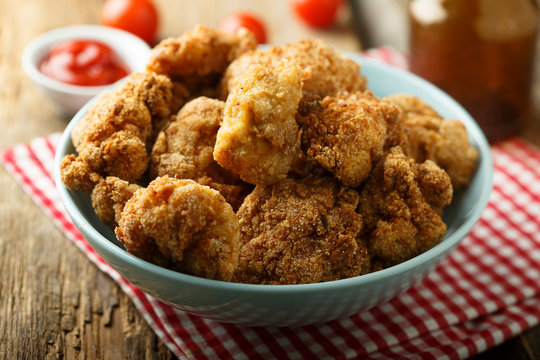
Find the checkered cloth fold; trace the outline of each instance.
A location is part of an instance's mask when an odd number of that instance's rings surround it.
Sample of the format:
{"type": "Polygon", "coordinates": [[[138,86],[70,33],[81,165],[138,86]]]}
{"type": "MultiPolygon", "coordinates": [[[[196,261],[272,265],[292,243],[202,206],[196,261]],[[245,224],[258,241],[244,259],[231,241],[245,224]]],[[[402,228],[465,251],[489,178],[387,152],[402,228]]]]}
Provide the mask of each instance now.
{"type": "MultiPolygon", "coordinates": [[[[383,358],[457,359],[469,357],[501,343],[540,323],[540,150],[519,139],[513,138],[492,147],[494,166],[494,186],[488,206],[471,232],[452,255],[417,285],[386,303],[344,319],[296,328],[253,328],[220,323],[183,312],[159,301],[129,283],[99,257],[78,231],[65,212],[55,188],[52,174],[54,154],[60,135],[53,134],[5,150],[0,156],[0,161],[26,191],[63,232],[103,271],[111,276],[131,299],[155,332],[177,357],[202,359],[227,358],[265,359],[270,358],[383,358]]],[[[406,68],[406,57],[387,47],[369,51],[366,55],[406,68]]]]}

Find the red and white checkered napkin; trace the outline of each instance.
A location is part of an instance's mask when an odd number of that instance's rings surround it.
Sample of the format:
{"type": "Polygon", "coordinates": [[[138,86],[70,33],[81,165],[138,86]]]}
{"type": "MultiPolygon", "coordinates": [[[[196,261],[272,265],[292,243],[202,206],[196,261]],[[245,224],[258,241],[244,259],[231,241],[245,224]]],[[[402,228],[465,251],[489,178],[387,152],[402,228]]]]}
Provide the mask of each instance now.
{"type": "MultiPolygon", "coordinates": [[[[421,282],[403,294],[384,304],[345,319],[297,328],[254,328],[223,324],[191,315],[165,304],[141,291],[123,278],[99,257],[80,234],[63,209],[52,178],[54,150],[59,139],[58,133],[7,149],[0,158],[6,168],[37,203],[81,250],[103,271],[110,275],[131,298],[149,324],[169,348],[180,358],[356,358],[395,358],[448,359],[466,358],[503,342],[540,322],[540,150],[518,139],[511,139],[492,148],[495,171],[493,191],[487,208],[473,230],[451,256],[421,282]]],[[[375,55],[388,61],[399,56],[388,49],[381,49],[375,55]]]]}

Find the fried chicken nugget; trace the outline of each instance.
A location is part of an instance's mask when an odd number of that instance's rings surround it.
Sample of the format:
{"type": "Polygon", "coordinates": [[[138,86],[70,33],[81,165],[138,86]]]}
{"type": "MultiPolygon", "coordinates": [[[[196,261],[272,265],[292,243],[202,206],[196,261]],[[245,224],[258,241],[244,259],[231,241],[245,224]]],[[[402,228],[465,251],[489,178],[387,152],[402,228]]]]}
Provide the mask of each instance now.
{"type": "Polygon", "coordinates": [[[284,51],[284,57],[294,60],[303,71],[302,75],[302,79],[304,83],[304,95],[332,96],[342,91],[351,92],[362,91],[366,90],[367,80],[360,72],[360,65],[352,60],[340,54],[321,40],[303,40],[296,43],[285,46],[284,51]]]}
{"type": "Polygon", "coordinates": [[[218,132],[213,155],[215,160],[223,167],[236,173],[245,181],[252,184],[271,184],[285,178],[299,150],[299,134],[295,116],[302,93],[302,84],[298,67],[290,61],[283,60],[277,66],[268,68],[260,65],[254,65],[247,70],[239,81],[239,85],[231,93],[227,99],[224,112],[224,119],[218,132]]]}
{"type": "Polygon", "coordinates": [[[393,94],[385,98],[398,106],[406,116],[410,114],[423,115],[433,117],[440,117],[440,115],[430,106],[419,98],[411,95],[405,94],[393,94]]]}
{"type": "Polygon", "coordinates": [[[201,25],[199,25],[177,38],[170,38],[163,40],[152,49],[147,69],[152,72],[168,75],[172,79],[192,86],[192,84],[206,84],[211,83],[220,78],[230,63],[241,54],[256,48],[256,42],[253,34],[245,29],[241,29],[237,34],[230,34],[201,25]]]}
{"type": "Polygon", "coordinates": [[[430,160],[427,160],[421,164],[415,163],[414,170],[415,170],[416,180],[423,196],[427,203],[441,216],[443,208],[451,203],[453,196],[453,187],[449,175],[434,162],[430,160]]]}
{"type": "MultiPolygon", "coordinates": [[[[384,145],[384,152],[395,146],[400,146],[404,151],[409,147],[407,135],[405,127],[405,119],[399,107],[394,108],[390,107],[388,109],[388,114],[384,118],[386,126],[386,137],[384,145]],[[394,113],[397,109],[397,114],[394,113]]],[[[383,107],[388,107],[389,103],[395,105],[395,103],[384,98],[378,98],[374,96],[371,91],[363,91],[365,92],[345,93],[350,101],[362,101],[362,98],[370,97],[375,101],[383,101],[383,107]]]]}
{"type": "Polygon", "coordinates": [[[140,185],[130,183],[116,177],[109,176],[104,179],[101,179],[92,190],[91,197],[92,205],[98,217],[106,224],[112,228],[116,227],[116,226],[120,220],[121,213],[126,203],[133,195],[136,191],[142,188],[140,185]]]}
{"type": "Polygon", "coordinates": [[[405,119],[405,127],[408,139],[408,147],[407,154],[420,163],[428,159],[433,161],[450,175],[454,189],[461,189],[468,186],[472,173],[476,167],[478,156],[477,150],[470,144],[465,126],[459,120],[443,119],[430,107],[418,98],[408,95],[394,95],[387,98],[399,106],[404,113],[405,119]]]}
{"type": "Polygon", "coordinates": [[[90,109],[85,117],[77,124],[72,133],[72,141],[76,148],[80,143],[84,141],[93,123],[100,112],[106,111],[105,108],[115,101],[120,101],[124,98],[129,97],[142,102],[148,109],[152,118],[152,125],[163,121],[163,119],[167,119],[180,104],[173,105],[173,96],[174,98],[173,85],[168,77],[165,76],[142,72],[138,72],[130,75],[126,80],[111,91],[102,94],[90,109]]]}
{"type": "Polygon", "coordinates": [[[102,177],[115,176],[130,182],[134,182],[141,177],[148,167],[149,156],[147,149],[151,140],[153,120],[167,116],[170,112],[168,105],[172,97],[170,80],[165,76],[147,73],[133,73],[126,81],[119,85],[115,89],[100,96],[87,113],[77,124],[72,133],[72,141],[79,155],[67,155],[61,162],[62,181],[68,188],[87,192],[91,192],[93,188],[102,177]]]}
{"type": "Polygon", "coordinates": [[[455,189],[461,189],[468,186],[471,176],[477,165],[478,153],[476,149],[470,144],[465,126],[459,120],[445,120],[434,117],[412,116],[407,119],[406,124],[411,151],[412,156],[419,161],[426,159],[432,160],[445,170],[449,175],[455,189]]]}
{"type": "Polygon", "coordinates": [[[147,168],[148,162],[148,156],[146,148],[146,142],[151,130],[151,117],[149,111],[143,103],[132,98],[122,98],[118,96],[107,97],[100,110],[90,115],[87,130],[78,142],[76,148],[78,155],[67,155],[61,162],[62,181],[68,188],[81,191],[90,192],[102,176],[116,176],[131,182],[140,178],[147,168]]]}
{"type": "Polygon", "coordinates": [[[367,177],[374,163],[382,157],[387,133],[387,124],[395,123],[399,113],[397,107],[388,101],[377,98],[370,92],[352,94],[344,93],[340,94],[335,97],[326,97],[321,100],[317,97],[305,98],[301,103],[296,119],[302,130],[301,137],[302,149],[306,154],[332,173],[347,186],[358,187],[367,177]]]}
{"type": "Polygon", "coordinates": [[[393,265],[409,259],[429,249],[439,243],[446,233],[446,226],[438,214],[425,199],[418,184],[417,173],[414,160],[406,157],[400,147],[393,147],[377,164],[360,192],[360,197],[358,211],[362,216],[365,225],[360,236],[367,242],[370,255],[387,266],[393,265]]]}
{"type": "Polygon", "coordinates": [[[249,67],[257,64],[266,67],[271,67],[277,65],[282,58],[282,47],[270,46],[266,49],[257,49],[249,51],[239,56],[229,64],[218,86],[217,95],[219,99],[226,100],[228,95],[231,91],[238,83],[239,80],[249,67]]]}
{"type": "Polygon", "coordinates": [[[209,186],[219,191],[236,211],[252,187],[245,183],[235,174],[221,167],[213,158],[213,153],[217,132],[221,123],[225,103],[219,100],[205,97],[199,97],[187,103],[170,121],[158,136],[152,150],[150,166],[150,173],[152,178],[167,175],[181,179],[192,179],[203,185],[209,186]]]}
{"type": "Polygon", "coordinates": [[[165,176],[154,180],[144,189],[137,190],[124,206],[118,226],[115,230],[117,237],[124,245],[127,251],[140,258],[196,276],[226,281],[230,280],[237,264],[239,248],[239,223],[231,207],[217,191],[190,180],[181,180],[165,176]]]}
{"type": "Polygon", "coordinates": [[[233,277],[233,281],[262,284],[294,284],[336,280],[355,276],[369,272],[369,258],[365,245],[357,239],[362,226],[361,216],[355,212],[358,202],[358,192],[345,187],[332,178],[320,178],[310,177],[302,180],[287,178],[273,185],[257,185],[255,189],[245,200],[237,214],[240,223],[242,247],[240,253],[238,266],[233,277]]]}
{"type": "Polygon", "coordinates": [[[245,53],[229,65],[222,80],[218,91],[220,98],[225,99],[228,93],[236,86],[238,79],[251,65],[258,64],[265,66],[275,65],[284,58],[294,61],[302,71],[301,75],[304,84],[303,89],[303,95],[333,96],[342,91],[354,92],[366,90],[366,79],[360,72],[360,65],[340,54],[321,40],[303,40],[296,43],[288,44],[284,46],[272,46],[265,50],[257,50],[245,53]]]}

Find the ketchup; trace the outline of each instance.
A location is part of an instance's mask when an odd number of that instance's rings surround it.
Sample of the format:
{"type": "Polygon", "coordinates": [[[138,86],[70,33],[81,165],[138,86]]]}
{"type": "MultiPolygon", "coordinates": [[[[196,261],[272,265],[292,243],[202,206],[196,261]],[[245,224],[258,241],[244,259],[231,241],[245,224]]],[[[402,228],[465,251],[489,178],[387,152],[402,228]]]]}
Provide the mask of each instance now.
{"type": "Polygon", "coordinates": [[[108,46],[100,42],[89,40],[75,40],[61,43],[54,46],[49,54],[39,65],[39,70],[45,75],[56,80],[69,84],[87,86],[95,86],[111,84],[129,74],[129,70],[116,53],[108,46]]]}

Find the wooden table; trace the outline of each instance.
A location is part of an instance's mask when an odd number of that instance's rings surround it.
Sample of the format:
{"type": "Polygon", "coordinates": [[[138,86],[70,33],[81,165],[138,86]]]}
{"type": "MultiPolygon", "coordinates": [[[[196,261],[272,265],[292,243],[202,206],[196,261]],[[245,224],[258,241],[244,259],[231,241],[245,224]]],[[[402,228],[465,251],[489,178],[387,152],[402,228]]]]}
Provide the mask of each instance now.
{"type": "MultiPolygon", "coordinates": [[[[129,299],[110,278],[99,271],[55,226],[4,169],[0,166],[0,358],[40,359],[79,358],[114,359],[120,358],[169,359],[174,357],[147,325],[129,299]]],[[[103,0],[1,0],[0,6],[0,150],[18,143],[25,143],[36,137],[63,130],[69,120],[59,116],[52,105],[37,91],[20,67],[20,58],[24,45],[40,33],[57,27],[85,23],[98,23],[103,0]]],[[[251,10],[265,17],[271,42],[281,44],[309,37],[326,38],[334,47],[346,50],[358,50],[360,45],[349,23],[350,14],[345,11],[339,25],[331,31],[319,32],[307,29],[294,19],[288,8],[287,2],[268,0],[260,2],[207,0],[203,1],[155,0],[162,13],[161,36],[177,36],[199,22],[216,27],[222,18],[234,9],[251,10]]],[[[479,357],[493,356],[529,359],[540,357],[540,328],[538,327],[479,357]]],[[[540,146],[540,120],[527,133],[526,138],[540,146]]],[[[540,82],[536,81],[536,102],[540,105],[540,82]]]]}

